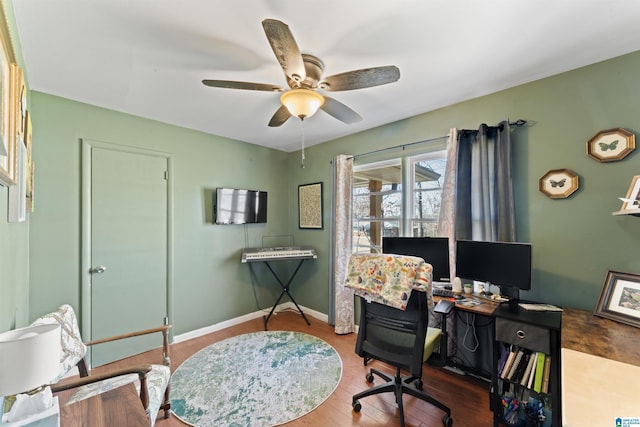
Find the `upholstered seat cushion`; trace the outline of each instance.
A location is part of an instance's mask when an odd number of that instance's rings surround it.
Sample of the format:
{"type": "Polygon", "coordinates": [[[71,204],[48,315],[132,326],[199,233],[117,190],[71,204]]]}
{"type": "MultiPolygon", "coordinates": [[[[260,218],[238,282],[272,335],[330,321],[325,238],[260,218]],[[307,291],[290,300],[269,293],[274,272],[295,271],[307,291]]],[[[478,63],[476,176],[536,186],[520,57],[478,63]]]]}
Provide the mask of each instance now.
{"type": "Polygon", "coordinates": [[[423,361],[427,361],[428,358],[432,355],[436,348],[439,343],[441,334],[442,333],[441,329],[437,328],[429,327],[426,334],[425,341],[423,357],[423,361]]]}
{"type": "Polygon", "coordinates": [[[51,384],[55,383],[65,376],[84,358],[87,351],[87,347],[82,341],[75,312],[70,305],[65,304],[58,308],[58,310],[40,317],[33,322],[32,325],[53,324],[58,324],[62,327],[61,340],[60,370],[57,377],[51,381],[51,384]]]}
{"type": "MultiPolygon", "coordinates": [[[[151,365],[152,369],[147,375],[147,384],[149,396],[149,404],[147,412],[150,420],[150,425],[154,425],[160,407],[164,398],[164,393],[170,378],[170,367],[162,365],[151,365]]],[[[137,374],[128,374],[79,387],[78,389],[68,401],[67,404],[71,404],[125,385],[134,381],[138,394],[140,391],[140,383],[137,374]]]]}
{"type": "MultiPolygon", "coordinates": [[[[35,320],[31,325],[50,324],[60,324],[62,329],[61,340],[60,372],[57,378],[53,380],[51,384],[57,383],[59,379],[69,375],[71,370],[84,358],[88,348],[83,342],[79,330],[77,318],[73,309],[70,305],[65,304],[58,309],[35,320]]],[[[151,365],[152,369],[147,375],[147,386],[149,398],[149,404],[147,410],[151,426],[153,426],[160,407],[164,402],[165,391],[170,379],[170,367],[163,365],[151,365]]],[[[129,383],[134,382],[139,394],[140,391],[140,382],[137,374],[128,374],[107,379],[79,387],[70,399],[67,404],[73,403],[113,389],[129,383]]]]}

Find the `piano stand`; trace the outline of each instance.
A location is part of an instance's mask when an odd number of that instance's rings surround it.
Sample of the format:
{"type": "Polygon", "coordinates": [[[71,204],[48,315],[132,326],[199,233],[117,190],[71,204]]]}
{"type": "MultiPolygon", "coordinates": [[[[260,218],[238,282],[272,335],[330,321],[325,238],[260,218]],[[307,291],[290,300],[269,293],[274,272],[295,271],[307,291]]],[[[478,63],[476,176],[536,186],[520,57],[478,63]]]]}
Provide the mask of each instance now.
{"type": "Polygon", "coordinates": [[[267,326],[268,321],[274,312],[276,308],[280,302],[285,293],[286,293],[308,325],[310,325],[309,321],[295,300],[289,292],[289,288],[294,278],[298,272],[303,263],[308,258],[304,258],[299,260],[299,262],[295,270],[285,285],[275,272],[269,263],[269,261],[263,261],[267,266],[270,271],[282,288],[282,292],[273,306],[269,314],[264,317],[264,328],[266,332],[267,326]]]}

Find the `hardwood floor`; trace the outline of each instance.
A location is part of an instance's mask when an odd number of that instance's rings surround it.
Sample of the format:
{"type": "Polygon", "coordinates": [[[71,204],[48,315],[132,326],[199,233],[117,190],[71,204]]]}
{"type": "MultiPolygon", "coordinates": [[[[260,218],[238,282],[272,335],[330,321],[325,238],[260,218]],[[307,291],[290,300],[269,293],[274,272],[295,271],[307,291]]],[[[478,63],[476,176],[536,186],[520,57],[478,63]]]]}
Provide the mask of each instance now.
{"type": "MultiPolygon", "coordinates": [[[[358,413],[352,411],[351,401],[352,395],[369,387],[364,377],[371,366],[393,374],[393,370],[379,362],[371,362],[366,368],[361,358],[354,353],[356,334],[336,335],[331,326],[320,320],[310,317],[311,325],[307,325],[297,312],[284,311],[270,318],[268,326],[269,330],[286,330],[302,332],[319,337],[333,346],[339,354],[343,363],[343,374],[339,385],[333,394],[319,407],[305,416],[286,424],[287,427],[320,426],[357,426],[376,427],[401,425],[394,397],[390,394],[371,396],[361,400],[362,410],[358,413]]],[[[489,409],[488,382],[425,365],[423,372],[424,389],[451,408],[454,426],[482,427],[492,425],[492,416],[489,409]]],[[[199,350],[213,343],[235,335],[264,330],[262,319],[256,319],[191,340],[171,345],[172,370],[176,368],[186,359],[199,350]]],[[[404,400],[406,427],[441,427],[442,411],[424,402],[407,395],[404,400]]],[[[159,362],[159,353],[154,350],[94,370],[95,374],[103,369],[129,365],[133,363],[159,362]]],[[[159,427],[185,427],[183,423],[174,415],[165,420],[161,411],[155,425],[159,427]]],[[[382,381],[377,377],[376,382],[382,381]]]]}

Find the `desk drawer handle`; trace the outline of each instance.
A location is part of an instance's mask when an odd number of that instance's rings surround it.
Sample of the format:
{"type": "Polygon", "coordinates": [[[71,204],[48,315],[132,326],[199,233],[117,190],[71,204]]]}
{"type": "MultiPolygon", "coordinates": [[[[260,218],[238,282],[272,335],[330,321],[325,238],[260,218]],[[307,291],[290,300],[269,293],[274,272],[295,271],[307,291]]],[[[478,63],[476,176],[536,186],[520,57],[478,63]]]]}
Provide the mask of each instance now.
{"type": "Polygon", "coordinates": [[[522,330],[518,330],[516,333],[517,337],[521,339],[524,339],[526,337],[526,333],[522,330]]]}

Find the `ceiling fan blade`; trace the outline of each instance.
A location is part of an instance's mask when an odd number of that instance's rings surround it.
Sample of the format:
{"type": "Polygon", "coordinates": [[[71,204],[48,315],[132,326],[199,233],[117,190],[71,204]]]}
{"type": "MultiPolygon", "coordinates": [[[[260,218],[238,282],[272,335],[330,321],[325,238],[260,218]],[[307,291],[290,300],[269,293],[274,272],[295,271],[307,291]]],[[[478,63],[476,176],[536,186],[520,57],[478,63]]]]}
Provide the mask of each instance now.
{"type": "Polygon", "coordinates": [[[323,105],[320,108],[327,113],[332,116],[345,123],[350,124],[358,122],[362,120],[361,116],[353,110],[344,104],[330,97],[324,96],[325,100],[323,105]]]}
{"type": "Polygon", "coordinates": [[[291,115],[289,111],[285,105],[281,105],[279,109],[275,112],[270,121],[268,125],[270,127],[278,127],[284,124],[288,120],[291,115]]]}
{"type": "Polygon", "coordinates": [[[202,80],[202,83],[207,86],[213,87],[226,88],[236,89],[251,90],[263,91],[278,92],[282,92],[284,89],[278,86],[274,85],[258,83],[244,82],[235,81],[219,80],[202,80]]]}
{"type": "Polygon", "coordinates": [[[262,23],[265,33],[279,63],[288,79],[298,82],[304,81],[306,77],[306,72],[302,56],[294,38],[287,25],[280,21],[272,19],[264,19],[262,23]]]}
{"type": "Polygon", "coordinates": [[[341,91],[358,89],[372,87],[391,83],[397,81],[400,77],[400,70],[395,66],[382,66],[377,67],[355,70],[330,76],[324,79],[320,84],[321,88],[328,91],[341,91]]]}

